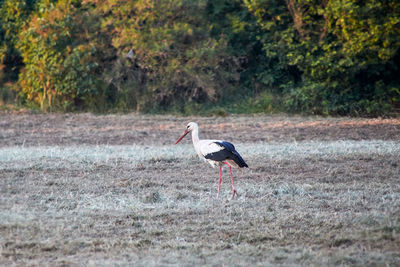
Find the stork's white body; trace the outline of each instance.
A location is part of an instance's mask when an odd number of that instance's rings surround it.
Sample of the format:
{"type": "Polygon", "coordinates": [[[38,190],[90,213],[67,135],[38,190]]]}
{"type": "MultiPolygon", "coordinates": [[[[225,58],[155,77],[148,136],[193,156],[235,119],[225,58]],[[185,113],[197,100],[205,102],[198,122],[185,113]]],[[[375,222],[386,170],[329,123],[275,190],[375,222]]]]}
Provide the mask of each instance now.
{"type": "Polygon", "coordinates": [[[222,165],[223,163],[209,159],[204,158],[206,155],[220,151],[224,148],[218,145],[214,142],[223,142],[219,140],[199,140],[198,133],[198,128],[194,128],[196,129],[192,131],[192,139],[195,150],[198,154],[199,158],[207,162],[212,166],[214,167],[222,165]]]}

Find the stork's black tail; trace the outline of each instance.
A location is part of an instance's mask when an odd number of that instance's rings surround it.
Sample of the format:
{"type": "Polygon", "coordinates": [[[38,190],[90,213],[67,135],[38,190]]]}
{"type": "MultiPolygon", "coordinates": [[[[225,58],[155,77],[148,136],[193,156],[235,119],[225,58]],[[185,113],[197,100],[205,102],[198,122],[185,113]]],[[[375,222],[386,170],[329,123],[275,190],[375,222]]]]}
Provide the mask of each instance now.
{"type": "Polygon", "coordinates": [[[233,152],[234,157],[231,159],[237,164],[240,168],[244,167],[248,167],[248,165],[246,163],[237,151],[236,150],[234,151],[233,152]]]}

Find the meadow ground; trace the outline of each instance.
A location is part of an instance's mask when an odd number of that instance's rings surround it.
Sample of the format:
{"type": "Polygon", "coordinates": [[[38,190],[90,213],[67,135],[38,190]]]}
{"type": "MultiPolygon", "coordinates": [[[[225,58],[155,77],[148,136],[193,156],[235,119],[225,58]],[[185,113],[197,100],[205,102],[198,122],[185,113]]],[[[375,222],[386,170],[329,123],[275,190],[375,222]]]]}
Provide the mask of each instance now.
{"type": "Polygon", "coordinates": [[[38,115],[1,113],[0,118],[0,265],[133,265],[137,266],[194,265],[254,266],[277,265],[367,265],[398,266],[400,257],[400,119],[366,119],[274,116],[231,116],[224,118],[125,115],[57,114],[38,115]],[[233,171],[236,187],[240,196],[232,201],[229,173],[224,171],[220,199],[216,198],[219,171],[198,160],[189,137],[174,147],[173,143],[180,135],[188,121],[198,121],[200,128],[200,138],[218,138],[233,142],[251,168],[233,171]]]}

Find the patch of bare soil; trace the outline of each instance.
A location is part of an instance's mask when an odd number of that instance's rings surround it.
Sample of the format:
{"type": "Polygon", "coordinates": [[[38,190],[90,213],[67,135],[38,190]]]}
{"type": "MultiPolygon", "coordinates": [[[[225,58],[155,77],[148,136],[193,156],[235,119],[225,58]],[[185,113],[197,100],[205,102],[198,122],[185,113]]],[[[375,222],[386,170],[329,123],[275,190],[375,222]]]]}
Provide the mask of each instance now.
{"type": "MultiPolygon", "coordinates": [[[[230,201],[231,192],[229,173],[224,171],[220,198],[216,199],[218,171],[193,158],[178,161],[153,159],[134,166],[124,160],[72,165],[55,164],[56,168],[46,168],[41,165],[20,168],[6,167],[0,171],[0,265],[136,265],[140,266],[187,265],[244,265],[317,265],[396,266],[400,260],[400,166],[398,154],[353,154],[349,153],[328,158],[312,154],[308,157],[271,159],[262,155],[248,158],[250,169],[234,170],[235,184],[240,197],[230,201]]],[[[81,144],[144,144],[149,146],[173,143],[183,130],[188,121],[198,121],[202,138],[217,138],[246,143],[264,141],[278,143],[306,140],[364,140],[373,139],[399,141],[400,120],[264,116],[233,116],[222,118],[122,115],[97,116],[88,114],[11,115],[3,113],[0,117],[0,148],[12,146],[65,146],[81,144]]]]}
{"type": "Polygon", "coordinates": [[[199,123],[201,138],[214,138],[230,140],[236,142],[253,142],[264,141],[273,143],[312,140],[365,140],[372,139],[400,141],[400,119],[364,119],[342,118],[299,117],[277,116],[230,116],[225,118],[217,117],[186,117],[164,116],[145,116],[132,114],[124,115],[106,115],[100,116],[89,114],[41,114],[37,115],[27,114],[0,114],[0,146],[8,146],[23,145],[27,146],[99,144],[119,145],[130,144],[145,144],[152,145],[173,143],[182,132],[188,122],[195,121],[199,123]]]}

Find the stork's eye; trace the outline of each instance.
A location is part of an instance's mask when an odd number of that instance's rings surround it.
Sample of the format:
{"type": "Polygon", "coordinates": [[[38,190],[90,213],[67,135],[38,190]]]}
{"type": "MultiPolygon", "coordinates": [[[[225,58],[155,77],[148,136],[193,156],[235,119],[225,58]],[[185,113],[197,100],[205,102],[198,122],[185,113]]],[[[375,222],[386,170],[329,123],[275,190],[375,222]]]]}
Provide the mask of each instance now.
{"type": "Polygon", "coordinates": [[[187,129],[190,127],[188,124],[187,129]]]}

